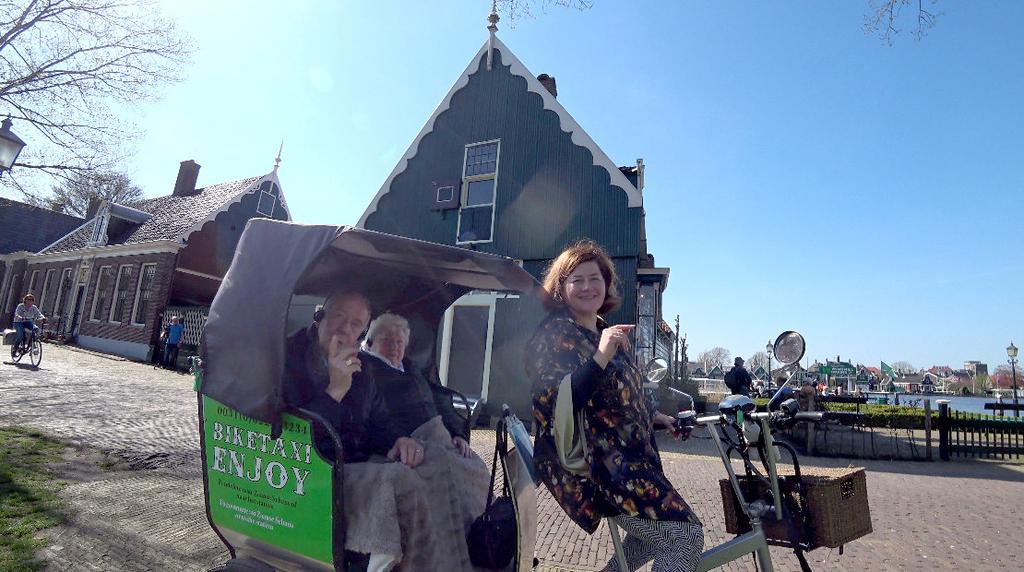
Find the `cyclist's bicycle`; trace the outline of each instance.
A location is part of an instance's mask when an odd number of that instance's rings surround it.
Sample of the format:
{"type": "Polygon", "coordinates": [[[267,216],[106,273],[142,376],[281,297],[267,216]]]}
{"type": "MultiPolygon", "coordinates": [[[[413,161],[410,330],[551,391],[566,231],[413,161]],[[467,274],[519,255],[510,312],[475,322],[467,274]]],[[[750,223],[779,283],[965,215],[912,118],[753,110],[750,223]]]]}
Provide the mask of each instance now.
{"type": "Polygon", "coordinates": [[[26,328],[23,340],[21,344],[14,343],[11,347],[11,358],[14,363],[20,363],[24,356],[28,355],[32,366],[37,367],[40,365],[42,357],[42,346],[39,328],[33,324],[33,328],[26,328]]]}

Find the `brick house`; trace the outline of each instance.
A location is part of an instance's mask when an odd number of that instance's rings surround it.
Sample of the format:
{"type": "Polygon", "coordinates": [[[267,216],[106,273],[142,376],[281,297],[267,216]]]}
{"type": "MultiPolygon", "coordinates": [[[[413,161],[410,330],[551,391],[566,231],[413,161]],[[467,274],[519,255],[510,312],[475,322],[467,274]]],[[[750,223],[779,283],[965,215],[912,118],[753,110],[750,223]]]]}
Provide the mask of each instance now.
{"type": "Polygon", "coordinates": [[[207,310],[233,257],[234,251],[247,220],[256,217],[291,220],[275,168],[269,174],[196,188],[200,166],[191,160],[182,162],[172,194],[123,205],[94,199],[84,222],[27,258],[22,289],[33,283],[42,285],[41,309],[50,319],[46,330],[86,348],[139,360],[151,360],[163,325],[172,314],[180,315],[186,327],[183,346],[198,345],[207,310]]]}
{"type": "Polygon", "coordinates": [[[24,283],[27,258],[82,224],[86,219],[7,199],[0,198],[0,329],[10,328],[14,310],[20,301],[20,295],[24,291],[32,291],[37,298],[41,295],[41,283],[24,283]]]}

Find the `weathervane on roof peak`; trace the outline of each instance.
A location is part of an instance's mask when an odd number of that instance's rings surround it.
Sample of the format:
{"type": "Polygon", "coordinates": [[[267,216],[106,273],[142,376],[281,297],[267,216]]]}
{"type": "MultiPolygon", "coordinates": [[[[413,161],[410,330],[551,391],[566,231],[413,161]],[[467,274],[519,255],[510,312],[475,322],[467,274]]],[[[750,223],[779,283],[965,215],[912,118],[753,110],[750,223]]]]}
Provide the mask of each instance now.
{"type": "Polygon", "coordinates": [[[490,24],[486,27],[489,31],[489,37],[487,59],[487,70],[490,71],[492,66],[492,54],[494,47],[494,42],[497,29],[497,24],[500,19],[497,13],[497,0],[492,0],[492,9],[487,19],[490,24]]]}
{"type": "Polygon", "coordinates": [[[283,139],[282,139],[277,156],[275,160],[275,164],[273,169],[273,173],[276,174],[278,169],[281,162],[281,156],[283,149],[283,139]]]}

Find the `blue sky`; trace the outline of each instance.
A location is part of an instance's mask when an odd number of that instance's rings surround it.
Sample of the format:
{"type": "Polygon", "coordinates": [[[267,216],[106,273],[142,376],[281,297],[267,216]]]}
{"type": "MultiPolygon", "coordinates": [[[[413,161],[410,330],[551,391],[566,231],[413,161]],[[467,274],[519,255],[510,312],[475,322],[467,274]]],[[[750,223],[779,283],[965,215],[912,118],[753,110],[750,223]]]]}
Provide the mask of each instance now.
{"type": "MultiPolygon", "coordinates": [[[[596,2],[587,12],[552,8],[514,26],[501,22],[499,35],[532,72],[556,75],[560,101],[615,162],[626,166],[642,156],[647,164],[645,199],[649,239],[659,265],[673,268],[664,308],[668,321],[679,315],[693,355],[718,344],[747,357],[785,328],[805,333],[811,359],[837,355],[869,364],[906,360],[920,367],[979,359],[993,366],[1005,362],[1008,341],[1024,342],[1021,212],[1024,156],[1024,34],[1024,2],[938,2],[939,24],[921,43],[904,37],[891,47],[862,31],[867,2],[596,2]]],[[[268,172],[281,139],[286,143],[280,177],[295,220],[313,223],[354,224],[414,136],[486,38],[485,0],[443,0],[412,2],[270,2],[167,0],[163,6],[199,47],[186,82],[167,88],[163,100],[134,111],[145,135],[127,169],[150,196],[169,193],[181,159],[202,163],[201,185],[268,172]]]]}

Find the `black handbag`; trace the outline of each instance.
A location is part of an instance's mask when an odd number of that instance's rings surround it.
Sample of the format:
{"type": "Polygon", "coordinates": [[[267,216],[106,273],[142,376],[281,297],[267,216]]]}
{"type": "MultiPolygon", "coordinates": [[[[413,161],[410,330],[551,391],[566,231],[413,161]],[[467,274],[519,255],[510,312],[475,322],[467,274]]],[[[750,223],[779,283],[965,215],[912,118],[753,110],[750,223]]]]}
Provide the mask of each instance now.
{"type": "Polygon", "coordinates": [[[514,557],[517,549],[517,529],[516,516],[505,464],[505,457],[508,447],[503,418],[496,427],[496,443],[486,507],[484,512],[472,523],[467,538],[470,559],[473,565],[477,567],[498,570],[506,568],[514,557]],[[499,461],[501,465],[503,476],[502,495],[494,499],[494,485],[499,461]]]}

